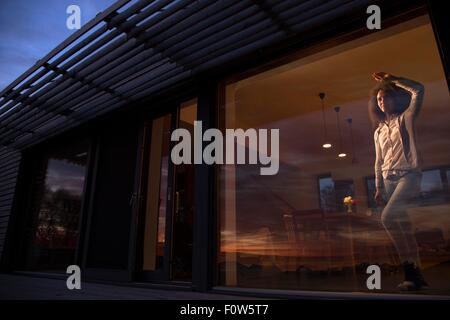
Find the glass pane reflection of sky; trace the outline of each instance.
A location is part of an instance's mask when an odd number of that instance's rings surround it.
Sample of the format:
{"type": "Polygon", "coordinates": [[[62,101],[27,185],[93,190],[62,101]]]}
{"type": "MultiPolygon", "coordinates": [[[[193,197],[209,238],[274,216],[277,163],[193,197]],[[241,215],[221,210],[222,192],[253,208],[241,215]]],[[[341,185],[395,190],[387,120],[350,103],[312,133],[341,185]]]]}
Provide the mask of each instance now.
{"type": "Polygon", "coordinates": [[[424,192],[428,192],[442,190],[442,187],[443,188],[440,174],[440,170],[428,170],[423,172],[421,186],[421,191],[424,192]]]}
{"type": "Polygon", "coordinates": [[[50,190],[54,192],[58,190],[63,189],[69,192],[74,195],[81,195],[83,190],[85,170],[85,166],[75,164],[65,160],[50,159],[48,163],[48,167],[46,179],[46,185],[50,190]]]}

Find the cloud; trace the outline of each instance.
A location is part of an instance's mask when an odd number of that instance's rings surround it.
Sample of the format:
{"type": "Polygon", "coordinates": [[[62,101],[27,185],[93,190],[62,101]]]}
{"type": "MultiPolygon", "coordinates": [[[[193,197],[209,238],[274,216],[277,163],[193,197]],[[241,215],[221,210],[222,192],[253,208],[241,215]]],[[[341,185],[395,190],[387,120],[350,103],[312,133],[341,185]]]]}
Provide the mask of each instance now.
{"type": "Polygon", "coordinates": [[[86,0],[79,1],[67,0],[47,0],[41,1],[13,0],[2,1],[2,9],[0,12],[0,37],[2,41],[0,48],[0,89],[1,90],[27,70],[73,33],[75,30],[67,30],[66,23],[67,15],[66,10],[67,6],[71,4],[79,5],[81,10],[82,25],[94,18],[97,13],[105,9],[115,2],[114,0],[96,0],[94,4],[86,0]]]}

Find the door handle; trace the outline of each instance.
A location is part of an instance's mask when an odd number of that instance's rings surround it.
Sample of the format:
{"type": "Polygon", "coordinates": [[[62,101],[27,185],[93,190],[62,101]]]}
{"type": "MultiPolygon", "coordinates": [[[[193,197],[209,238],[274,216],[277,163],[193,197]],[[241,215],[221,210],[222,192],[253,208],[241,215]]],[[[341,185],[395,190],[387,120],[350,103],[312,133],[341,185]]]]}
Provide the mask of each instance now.
{"type": "Polygon", "coordinates": [[[133,193],[130,198],[129,205],[130,207],[133,206],[134,202],[137,197],[137,194],[135,193],[133,193]]]}

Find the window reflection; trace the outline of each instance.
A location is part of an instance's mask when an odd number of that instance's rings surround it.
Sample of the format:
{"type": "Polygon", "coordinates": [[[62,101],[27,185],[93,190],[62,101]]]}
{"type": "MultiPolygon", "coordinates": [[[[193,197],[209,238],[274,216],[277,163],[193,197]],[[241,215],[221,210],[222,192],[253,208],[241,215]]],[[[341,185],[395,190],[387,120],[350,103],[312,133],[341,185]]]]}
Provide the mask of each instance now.
{"type": "Polygon", "coordinates": [[[336,199],[335,188],[334,183],[331,177],[321,177],[323,178],[319,178],[319,185],[320,197],[321,209],[325,211],[334,211],[336,208],[336,199]]]}
{"type": "Polygon", "coordinates": [[[367,204],[368,208],[375,209],[377,206],[377,204],[374,197],[376,188],[375,187],[375,178],[373,177],[366,177],[365,182],[366,180],[367,199],[367,204]]]}
{"type": "Polygon", "coordinates": [[[236,82],[227,84],[225,88],[225,100],[221,116],[223,128],[255,128],[280,129],[280,169],[276,176],[260,176],[258,165],[222,165],[220,169],[220,247],[218,259],[220,285],[286,289],[345,291],[366,291],[366,267],[371,264],[380,265],[383,275],[382,292],[398,292],[397,285],[403,281],[404,274],[398,252],[381,221],[383,207],[374,202],[375,184],[373,175],[375,155],[373,130],[367,112],[368,92],[374,84],[370,74],[382,70],[416,79],[425,85],[426,95],[416,127],[423,159],[423,178],[419,195],[408,204],[407,212],[418,247],[425,275],[435,293],[450,294],[450,215],[450,202],[447,195],[442,196],[450,162],[450,97],[431,26],[427,17],[421,17],[371,35],[291,62],[282,66],[236,82]],[[318,92],[326,92],[325,115],[328,137],[333,148],[323,149],[323,114],[318,92]],[[350,131],[342,120],[339,130],[334,106],[340,106],[340,119],[352,119],[350,131]],[[351,211],[342,201],[350,195],[356,202],[351,211]],[[403,52],[400,48],[415,47],[414,51],[403,52]],[[338,158],[341,151],[350,156],[338,158]]]}
{"type": "Polygon", "coordinates": [[[443,189],[443,185],[442,183],[440,170],[427,170],[422,172],[421,191],[423,195],[427,195],[433,193],[444,190],[443,189]]]}
{"type": "Polygon", "coordinates": [[[171,115],[169,114],[151,121],[151,138],[148,180],[147,202],[146,207],[145,224],[143,254],[143,270],[154,271],[163,267],[165,243],[166,217],[168,194],[168,174],[169,146],[171,130],[171,115]]]}
{"type": "Polygon", "coordinates": [[[74,263],[78,240],[80,216],[84,184],[87,156],[87,145],[81,145],[69,150],[61,150],[52,153],[46,158],[45,179],[41,182],[37,181],[35,194],[37,199],[34,214],[33,233],[29,257],[28,266],[33,269],[56,269],[63,270],[69,265],[74,263]]]}

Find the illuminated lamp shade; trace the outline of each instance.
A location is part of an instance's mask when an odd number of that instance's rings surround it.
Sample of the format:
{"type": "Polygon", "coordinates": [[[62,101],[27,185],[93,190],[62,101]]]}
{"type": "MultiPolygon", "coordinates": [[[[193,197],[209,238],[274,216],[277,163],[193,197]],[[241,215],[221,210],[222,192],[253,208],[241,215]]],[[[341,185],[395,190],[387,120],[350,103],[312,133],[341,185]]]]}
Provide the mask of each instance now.
{"type": "Polygon", "coordinates": [[[339,158],[343,158],[346,157],[346,153],[342,151],[342,137],[340,125],[340,121],[339,116],[340,108],[339,106],[335,106],[334,109],[336,113],[336,119],[338,131],[339,144],[339,148],[338,156],[339,158]]]}
{"type": "Polygon", "coordinates": [[[327,95],[323,92],[322,92],[318,95],[321,101],[322,112],[323,124],[323,130],[324,138],[323,136],[324,142],[322,145],[323,148],[327,149],[332,147],[332,144],[328,142],[327,126],[326,124],[325,113],[324,100],[326,96],[327,95]]]}

